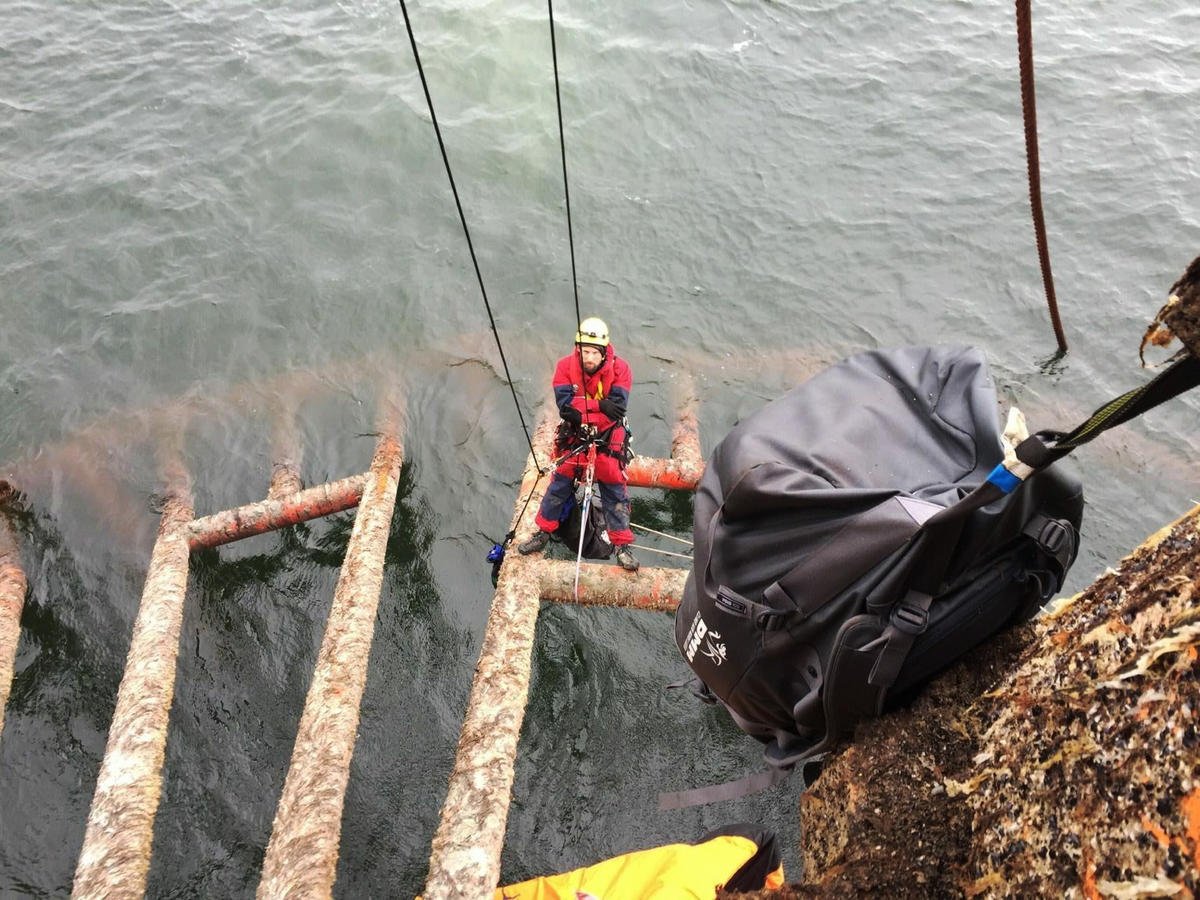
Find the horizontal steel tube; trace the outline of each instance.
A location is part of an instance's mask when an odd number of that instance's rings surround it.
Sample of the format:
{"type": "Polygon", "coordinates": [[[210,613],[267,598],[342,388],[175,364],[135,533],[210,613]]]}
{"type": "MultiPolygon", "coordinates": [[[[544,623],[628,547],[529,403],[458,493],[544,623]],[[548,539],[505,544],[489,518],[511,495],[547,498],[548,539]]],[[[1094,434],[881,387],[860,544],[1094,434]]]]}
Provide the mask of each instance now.
{"type": "Polygon", "coordinates": [[[283,498],[264,500],[194,520],[188,527],[188,542],[191,550],[214,547],[355,507],[361,500],[367,475],[360,474],[336,481],[317,486],[283,498]]]}
{"type": "Polygon", "coordinates": [[[618,566],[592,563],[581,563],[579,571],[579,600],[574,598],[575,561],[541,559],[537,563],[541,599],[546,601],[632,608],[654,611],[673,612],[679,604],[689,569],[643,567],[636,574],[627,572],[618,566]]]}

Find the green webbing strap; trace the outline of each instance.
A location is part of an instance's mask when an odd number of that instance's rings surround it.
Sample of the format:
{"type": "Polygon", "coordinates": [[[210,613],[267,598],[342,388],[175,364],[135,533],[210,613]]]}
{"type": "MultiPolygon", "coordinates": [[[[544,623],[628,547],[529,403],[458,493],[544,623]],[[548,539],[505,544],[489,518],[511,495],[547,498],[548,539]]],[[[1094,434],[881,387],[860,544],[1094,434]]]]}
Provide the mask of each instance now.
{"type": "Polygon", "coordinates": [[[1133,389],[1101,406],[1083,423],[1066,436],[1054,441],[1053,446],[1049,446],[1037,435],[1031,436],[1017,448],[1017,458],[1036,470],[1055,461],[1076,448],[1090,441],[1108,429],[1124,423],[1168,400],[1200,384],[1200,360],[1189,353],[1143,386],[1133,389]]]}

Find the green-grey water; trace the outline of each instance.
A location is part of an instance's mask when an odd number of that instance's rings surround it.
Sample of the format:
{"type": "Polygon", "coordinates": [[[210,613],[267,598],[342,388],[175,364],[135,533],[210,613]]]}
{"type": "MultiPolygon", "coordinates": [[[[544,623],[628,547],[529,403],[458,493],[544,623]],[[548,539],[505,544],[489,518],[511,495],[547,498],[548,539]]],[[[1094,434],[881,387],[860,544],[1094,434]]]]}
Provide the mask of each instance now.
{"type": "MultiPolygon", "coordinates": [[[[182,433],[199,514],[262,498],[271,469],[273,423],[295,421],[310,485],[364,471],[372,453],[376,398],[397,381],[408,393],[405,465],[343,822],[337,896],[410,896],[420,890],[491,597],[486,550],[507,526],[526,449],[454,208],[397,5],[379,0],[281,4],[13,0],[0,30],[0,469],[27,497],[18,521],[30,588],[0,750],[0,895],[61,896],[69,891],[157,521],[157,451],[182,433]]],[[[965,341],[985,348],[1002,391],[1039,427],[1071,426],[1109,396],[1146,380],[1135,351],[1145,325],[1200,244],[1195,112],[1200,104],[1200,10],[1186,0],[1081,3],[1033,10],[1043,184],[1054,273],[1072,352],[1055,362],[1029,217],[1011,4],[665,1],[555,6],[581,307],[606,318],[636,377],[632,421],[640,453],[667,455],[674,380],[690,372],[701,392],[701,443],[709,450],[733,423],[826,362],[867,347],[965,341]]],[[[684,675],[667,616],[549,606],[541,613],[503,862],[505,881],[574,867],[640,846],[691,839],[728,821],[758,821],[778,829],[795,875],[798,784],[745,800],[667,814],[654,809],[656,792],[740,776],[758,766],[759,749],[714,711],[662,686],[684,675]]],[[[351,522],[343,515],[194,557],[148,891],[157,898],[252,895],[351,522]]],[[[434,0],[410,11],[515,386],[528,420],[546,395],[550,366],[572,334],[574,314],[546,9],[529,2],[434,0]]],[[[1078,589],[1151,531],[1200,500],[1195,398],[1181,399],[1079,451],[1088,498],[1082,551],[1067,590],[1078,589]]],[[[634,520],[682,535],[691,527],[688,499],[643,491],[634,520]]]]}

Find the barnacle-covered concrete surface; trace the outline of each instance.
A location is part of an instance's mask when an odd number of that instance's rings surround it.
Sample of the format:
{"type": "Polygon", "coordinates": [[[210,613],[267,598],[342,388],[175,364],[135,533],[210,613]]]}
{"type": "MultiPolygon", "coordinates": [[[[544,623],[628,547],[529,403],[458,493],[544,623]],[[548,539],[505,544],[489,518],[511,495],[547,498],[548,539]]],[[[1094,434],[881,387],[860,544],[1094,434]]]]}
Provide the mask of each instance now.
{"type": "Polygon", "coordinates": [[[1200,890],[1200,661],[1200,511],[1199,507],[1151,538],[1088,589],[1038,619],[999,638],[935,682],[910,708],[863,726],[854,745],[835,758],[801,800],[803,880],[767,897],[1003,897],[1054,896],[1087,898],[1194,897],[1200,890]]]}
{"type": "Polygon", "coordinates": [[[1173,526],[1161,531],[1082,595],[1038,623],[1035,641],[1018,666],[980,706],[974,726],[982,733],[969,782],[946,782],[949,793],[961,793],[972,812],[973,839],[969,860],[974,890],[998,894],[1019,894],[1057,888],[1085,897],[1192,896],[1200,889],[1200,745],[1195,714],[1200,704],[1200,507],[1173,526]]]}

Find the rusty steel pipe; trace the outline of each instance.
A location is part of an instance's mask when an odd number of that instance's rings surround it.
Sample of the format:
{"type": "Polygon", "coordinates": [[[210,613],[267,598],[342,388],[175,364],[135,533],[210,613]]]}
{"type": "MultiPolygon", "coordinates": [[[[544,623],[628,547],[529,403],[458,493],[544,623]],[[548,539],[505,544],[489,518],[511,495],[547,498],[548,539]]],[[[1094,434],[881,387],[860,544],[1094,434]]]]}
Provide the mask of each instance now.
{"type": "Polygon", "coordinates": [[[169,714],[173,695],[189,560],[187,526],[193,517],[190,488],[176,482],[169,488],[123,675],[74,879],[73,897],[103,900],[144,897],[155,818],[160,792],[169,714]]]}
{"type": "Polygon", "coordinates": [[[291,762],[274,821],[257,894],[260,898],[293,897],[331,897],[336,874],[344,798],[356,736],[383,576],[383,564],[402,463],[402,446],[387,430],[380,439],[364,487],[301,720],[291,762]]]}
{"type": "Polygon", "coordinates": [[[191,550],[214,547],[355,507],[360,502],[368,476],[361,474],[317,486],[283,498],[267,499],[194,520],[188,527],[188,542],[191,550]]]}
{"type": "MultiPolygon", "coordinates": [[[[532,648],[539,603],[538,560],[521,556],[512,548],[503,563],[488,620],[439,825],[434,837],[424,899],[491,898],[499,880],[501,855],[514,776],[514,763],[527,700],[532,663],[532,648]]],[[[518,541],[533,530],[533,518],[550,473],[539,479],[533,454],[528,459],[510,526],[519,533],[518,541]],[[522,517],[522,505],[532,491],[532,497],[522,517]]],[[[537,457],[547,467],[553,436],[552,423],[543,416],[532,438],[537,457]]]]}
{"type": "Polygon", "coordinates": [[[0,734],[3,730],[5,709],[10,692],[20,631],[20,620],[27,588],[27,581],[21,562],[20,551],[15,530],[4,511],[0,508],[0,734]]]}
{"type": "Polygon", "coordinates": [[[626,469],[628,485],[632,487],[675,489],[695,491],[703,472],[703,464],[696,464],[680,460],[635,456],[626,469]]]}
{"type": "Polygon", "coordinates": [[[696,409],[698,402],[691,380],[682,376],[676,388],[677,419],[673,428],[671,455],[669,459],[660,459],[637,456],[631,461],[626,471],[629,486],[637,487],[695,490],[704,471],[704,462],[699,439],[696,409]]]}
{"type": "Polygon", "coordinates": [[[683,588],[689,569],[643,567],[636,573],[627,572],[619,566],[588,563],[580,564],[578,601],[574,595],[575,561],[537,559],[537,568],[540,599],[555,602],[630,608],[652,611],[674,612],[682,597],[683,588]]]}

